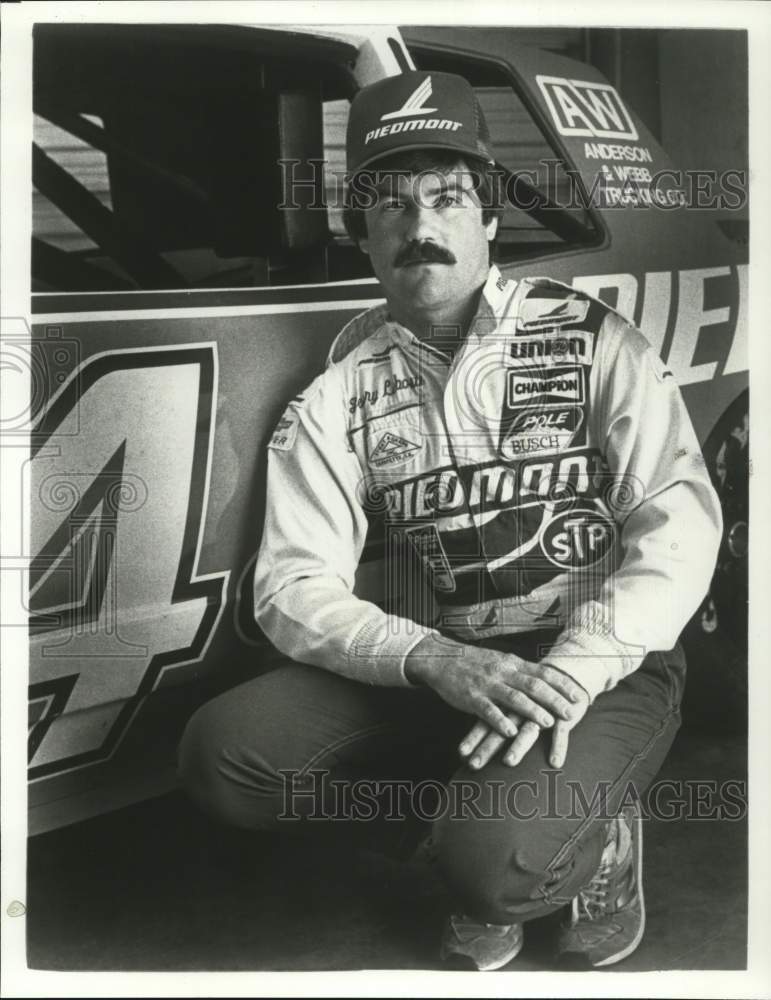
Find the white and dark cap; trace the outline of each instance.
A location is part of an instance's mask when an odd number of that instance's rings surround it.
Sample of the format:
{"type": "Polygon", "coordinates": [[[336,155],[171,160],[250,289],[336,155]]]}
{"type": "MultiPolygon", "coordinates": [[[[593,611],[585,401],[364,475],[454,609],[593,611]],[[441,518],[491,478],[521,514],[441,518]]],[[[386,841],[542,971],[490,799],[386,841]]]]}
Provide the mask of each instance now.
{"type": "Polygon", "coordinates": [[[412,149],[440,149],[453,150],[464,156],[493,163],[494,159],[489,140],[489,131],[481,108],[471,85],[462,76],[438,72],[411,71],[376,82],[362,89],[355,97],[351,106],[346,138],[347,168],[350,176],[388,155],[412,149]]]}

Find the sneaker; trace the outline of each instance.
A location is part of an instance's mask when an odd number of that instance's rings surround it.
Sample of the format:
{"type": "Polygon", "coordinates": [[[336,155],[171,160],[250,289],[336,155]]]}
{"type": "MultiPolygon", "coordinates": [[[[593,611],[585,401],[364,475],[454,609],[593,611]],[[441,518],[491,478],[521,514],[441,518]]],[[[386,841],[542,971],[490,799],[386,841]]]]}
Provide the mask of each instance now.
{"type": "Polygon", "coordinates": [[[559,963],[561,967],[603,967],[617,963],[632,954],[642,939],[645,926],[645,911],[642,881],[642,819],[638,803],[623,809],[609,825],[608,838],[599,867],[591,881],[572,901],[570,922],[561,932],[559,944],[559,963]]]}
{"type": "Polygon", "coordinates": [[[445,926],[441,944],[440,956],[445,965],[458,969],[465,968],[470,970],[489,971],[500,969],[518,955],[523,945],[523,927],[521,923],[502,925],[478,923],[463,915],[450,915],[445,926]]]}

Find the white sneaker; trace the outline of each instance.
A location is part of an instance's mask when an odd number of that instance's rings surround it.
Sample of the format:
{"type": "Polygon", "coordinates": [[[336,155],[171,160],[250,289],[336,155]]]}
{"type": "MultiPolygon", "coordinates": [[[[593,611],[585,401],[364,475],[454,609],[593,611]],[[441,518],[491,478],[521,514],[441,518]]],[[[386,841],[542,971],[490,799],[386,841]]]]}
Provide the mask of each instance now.
{"type": "Polygon", "coordinates": [[[445,963],[455,959],[465,960],[469,967],[482,971],[492,971],[502,968],[518,955],[523,945],[523,927],[521,923],[502,925],[478,923],[463,915],[451,915],[446,922],[441,943],[440,956],[445,963]]]}

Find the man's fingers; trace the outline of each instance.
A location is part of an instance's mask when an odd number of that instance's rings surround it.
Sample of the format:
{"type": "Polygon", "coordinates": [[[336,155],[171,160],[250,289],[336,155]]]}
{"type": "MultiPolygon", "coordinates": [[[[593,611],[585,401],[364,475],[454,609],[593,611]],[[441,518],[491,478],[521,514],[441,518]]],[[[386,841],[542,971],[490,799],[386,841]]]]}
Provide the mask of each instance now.
{"type": "Polygon", "coordinates": [[[574,703],[580,702],[586,695],[584,688],[570,676],[557,668],[545,663],[538,664],[527,664],[527,667],[537,670],[537,675],[543,679],[574,703]]]}
{"type": "Polygon", "coordinates": [[[572,700],[564,695],[560,690],[550,684],[545,678],[524,672],[517,672],[507,679],[507,683],[514,689],[523,693],[542,708],[559,717],[569,720],[572,716],[575,706],[572,700]]]}
{"type": "Polygon", "coordinates": [[[488,699],[480,699],[472,704],[472,712],[494,730],[501,735],[507,738],[514,737],[517,733],[517,726],[511,719],[507,718],[499,708],[488,699]]]}
{"type": "Polygon", "coordinates": [[[479,721],[473,727],[463,740],[459,746],[459,752],[461,756],[467,757],[475,750],[478,745],[490,732],[489,724],[479,721]]]}
{"type": "MultiPolygon", "coordinates": [[[[506,752],[503,758],[504,764],[511,766],[518,765],[537,740],[540,730],[536,724],[529,720],[521,726],[517,735],[506,752]]],[[[559,721],[555,725],[560,725],[559,721]]]]}
{"type": "Polygon", "coordinates": [[[554,716],[547,711],[521,690],[516,688],[503,686],[496,700],[515,711],[524,718],[532,720],[537,725],[544,728],[551,727],[555,721],[554,716]]]}
{"type": "Polygon", "coordinates": [[[558,720],[552,730],[552,740],[550,758],[550,764],[556,768],[562,768],[566,759],[571,726],[564,722],[558,720]]]}
{"type": "Polygon", "coordinates": [[[478,769],[486,765],[489,761],[498,751],[506,741],[505,738],[494,732],[487,735],[479,744],[475,749],[473,755],[469,761],[469,766],[474,769],[478,769]]]}

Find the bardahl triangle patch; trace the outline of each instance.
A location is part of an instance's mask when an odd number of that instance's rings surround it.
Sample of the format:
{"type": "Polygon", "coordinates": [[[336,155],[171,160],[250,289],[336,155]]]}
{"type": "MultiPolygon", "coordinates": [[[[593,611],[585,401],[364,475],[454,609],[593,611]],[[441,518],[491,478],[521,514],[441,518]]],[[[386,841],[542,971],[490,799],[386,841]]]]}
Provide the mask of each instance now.
{"type": "Polygon", "coordinates": [[[420,450],[423,444],[417,444],[402,437],[390,431],[386,431],[382,436],[374,449],[369,456],[369,465],[377,467],[392,465],[404,462],[411,458],[416,451],[420,450]]]}

